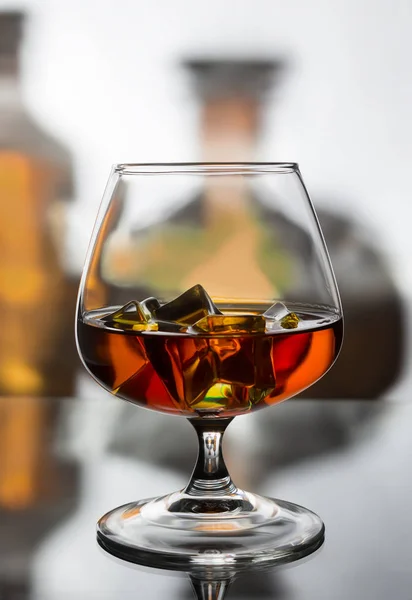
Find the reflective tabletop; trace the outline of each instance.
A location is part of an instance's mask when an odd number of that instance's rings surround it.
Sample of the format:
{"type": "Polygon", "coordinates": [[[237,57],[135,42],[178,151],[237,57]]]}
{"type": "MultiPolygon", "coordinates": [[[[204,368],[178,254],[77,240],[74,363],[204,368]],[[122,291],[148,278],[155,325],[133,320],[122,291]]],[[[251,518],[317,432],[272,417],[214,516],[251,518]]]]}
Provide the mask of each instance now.
{"type": "MultiPolygon", "coordinates": [[[[132,500],[159,495],[185,486],[196,454],[195,436],[184,419],[166,417],[131,407],[104,395],[87,398],[48,399],[42,398],[0,398],[0,600],[64,600],[157,598],[182,599],[195,597],[187,574],[131,565],[106,554],[96,543],[95,522],[107,510],[132,500]]],[[[284,499],[309,507],[321,516],[326,526],[325,544],[310,557],[275,569],[249,572],[192,573],[192,582],[201,598],[242,598],[292,600],[386,600],[391,597],[401,600],[412,599],[412,551],[410,541],[412,530],[412,479],[409,472],[412,459],[412,405],[405,403],[386,401],[339,401],[293,400],[256,415],[237,418],[229,428],[225,449],[226,458],[237,484],[268,496],[284,499]]]]}

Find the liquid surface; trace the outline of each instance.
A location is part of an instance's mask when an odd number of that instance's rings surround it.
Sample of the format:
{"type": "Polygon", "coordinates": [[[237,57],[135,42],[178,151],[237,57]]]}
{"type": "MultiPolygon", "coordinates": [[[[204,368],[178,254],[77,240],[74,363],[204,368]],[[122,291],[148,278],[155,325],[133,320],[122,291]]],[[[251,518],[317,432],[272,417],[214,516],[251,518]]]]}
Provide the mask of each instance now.
{"type": "Polygon", "coordinates": [[[78,320],[77,331],[78,343],[85,366],[96,380],[106,389],[121,398],[150,409],[190,417],[205,415],[233,416],[261,408],[292,397],[319,379],[332,365],[339,351],[342,338],[342,321],[336,313],[317,310],[309,311],[293,307],[299,317],[299,327],[291,330],[279,328],[269,332],[229,335],[174,333],[151,331],[139,332],[115,329],[106,326],[103,317],[117,308],[109,307],[98,311],[91,311],[78,320]]]}

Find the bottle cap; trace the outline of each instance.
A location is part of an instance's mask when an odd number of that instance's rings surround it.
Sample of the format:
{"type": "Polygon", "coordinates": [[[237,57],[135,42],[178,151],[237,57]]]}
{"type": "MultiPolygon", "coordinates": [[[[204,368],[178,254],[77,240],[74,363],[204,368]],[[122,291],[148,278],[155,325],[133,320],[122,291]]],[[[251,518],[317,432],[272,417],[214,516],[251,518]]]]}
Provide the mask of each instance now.
{"type": "Polygon", "coordinates": [[[0,55],[7,56],[7,55],[11,56],[17,54],[22,36],[25,14],[21,11],[0,11],[0,55]]]}
{"type": "Polygon", "coordinates": [[[199,97],[205,100],[236,96],[262,99],[272,86],[275,80],[284,69],[287,62],[281,58],[269,59],[216,59],[198,58],[183,61],[183,66],[187,68],[192,74],[196,91],[199,97]]]}

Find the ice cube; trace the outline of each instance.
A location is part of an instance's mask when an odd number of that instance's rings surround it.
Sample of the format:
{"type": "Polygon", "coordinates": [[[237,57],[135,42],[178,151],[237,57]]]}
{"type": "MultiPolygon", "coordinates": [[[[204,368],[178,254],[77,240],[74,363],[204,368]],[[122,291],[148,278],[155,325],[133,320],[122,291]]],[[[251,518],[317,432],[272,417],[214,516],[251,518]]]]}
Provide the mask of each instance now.
{"type": "Polygon", "coordinates": [[[145,337],[145,347],[151,363],[171,397],[179,404],[185,407],[203,397],[207,390],[214,382],[213,354],[208,348],[208,340],[195,336],[185,339],[183,344],[181,336],[154,335],[145,337]]]}
{"type": "Polygon", "coordinates": [[[268,319],[274,320],[279,322],[281,319],[289,314],[287,307],[281,302],[276,302],[262,315],[268,319]]]}
{"type": "Polygon", "coordinates": [[[113,327],[119,329],[126,329],[136,331],[150,330],[154,331],[158,329],[158,325],[148,317],[148,310],[140,303],[136,301],[130,301],[118,310],[103,317],[101,320],[105,322],[109,327],[113,327]]]}
{"type": "Polygon", "coordinates": [[[293,312],[290,312],[285,316],[281,319],[280,324],[282,328],[287,329],[293,329],[297,328],[300,320],[297,314],[293,312]]]}
{"type": "Polygon", "coordinates": [[[156,320],[172,322],[187,326],[192,325],[207,315],[212,314],[222,314],[213,303],[210,297],[201,285],[197,284],[172,301],[165,304],[154,310],[154,315],[156,320]]]}
{"type": "Polygon", "coordinates": [[[108,349],[107,347],[109,357],[108,364],[110,364],[109,372],[111,372],[113,378],[110,383],[114,394],[118,392],[120,386],[122,385],[139,372],[144,370],[149,363],[142,341],[134,336],[126,335],[112,335],[107,338],[108,349]]]}
{"type": "Polygon", "coordinates": [[[209,333],[229,334],[236,333],[263,333],[265,330],[266,321],[262,315],[207,315],[195,323],[193,327],[194,330],[209,333]]]}
{"type": "Polygon", "coordinates": [[[140,308],[147,320],[150,320],[154,318],[154,313],[160,306],[160,304],[156,297],[149,297],[141,302],[140,304],[140,308]]]}
{"type": "Polygon", "coordinates": [[[166,332],[179,333],[183,333],[187,331],[188,327],[178,322],[166,321],[157,320],[156,323],[158,327],[158,331],[166,332]]]}
{"type": "Polygon", "coordinates": [[[268,330],[270,330],[275,327],[279,325],[285,329],[292,329],[297,328],[300,320],[298,316],[293,312],[289,312],[288,308],[281,302],[277,302],[271,306],[263,315],[267,319],[266,323],[268,330]]]}
{"type": "Polygon", "coordinates": [[[215,375],[217,380],[227,383],[249,387],[254,386],[265,388],[275,386],[275,375],[271,358],[273,346],[273,337],[264,335],[241,337],[231,337],[227,336],[213,337],[207,340],[213,354],[215,375]]]}
{"type": "Polygon", "coordinates": [[[132,323],[141,322],[145,322],[146,320],[145,316],[140,306],[139,302],[134,301],[130,301],[119,309],[103,317],[102,320],[105,322],[115,321],[120,320],[129,321],[132,323]]]}

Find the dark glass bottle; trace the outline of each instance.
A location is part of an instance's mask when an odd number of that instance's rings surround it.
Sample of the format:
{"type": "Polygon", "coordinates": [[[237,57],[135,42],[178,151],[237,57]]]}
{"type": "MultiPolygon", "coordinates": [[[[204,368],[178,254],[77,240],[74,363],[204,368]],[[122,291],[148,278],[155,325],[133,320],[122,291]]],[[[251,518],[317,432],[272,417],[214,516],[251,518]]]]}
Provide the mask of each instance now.
{"type": "MultiPolygon", "coordinates": [[[[357,223],[356,215],[347,215],[317,206],[318,215],[331,257],[338,283],[345,315],[345,340],[338,360],[331,371],[301,395],[313,398],[378,398],[397,382],[403,364],[405,340],[405,319],[401,298],[380,248],[371,244],[357,223]]],[[[286,60],[228,60],[222,59],[193,59],[184,63],[191,73],[200,108],[200,138],[202,159],[208,161],[246,161],[254,159],[267,95],[276,93],[276,85],[287,66],[286,60]]],[[[311,252],[301,229],[278,213],[267,211],[268,230],[275,229],[282,238],[282,246],[288,246],[287,240],[292,240],[290,252],[299,245],[305,249],[300,255],[311,252]]],[[[175,219],[200,218],[206,213],[215,211],[212,194],[211,196],[193,202],[176,215],[175,219]]],[[[303,263],[298,289],[287,289],[287,298],[298,299],[301,293],[315,283],[309,270],[303,263]]]]}
{"type": "Polygon", "coordinates": [[[22,38],[24,13],[0,11],[0,312],[1,316],[0,339],[0,509],[19,511],[65,494],[58,472],[59,467],[52,448],[53,431],[60,406],[58,401],[43,401],[40,397],[65,397],[73,395],[78,364],[73,335],[73,320],[77,283],[67,276],[62,265],[65,223],[64,213],[65,205],[73,196],[72,164],[69,152],[34,121],[24,107],[20,90],[19,52],[22,38]]]}
{"type": "Polygon", "coordinates": [[[74,371],[76,363],[71,324],[76,283],[71,284],[62,267],[65,221],[64,214],[65,204],[73,197],[73,184],[71,158],[69,153],[62,145],[35,123],[24,107],[20,90],[19,54],[24,14],[19,12],[2,12],[0,16],[0,309],[2,317],[0,332],[0,394],[13,395],[44,395],[53,396],[70,395],[74,387],[74,371]]]}

